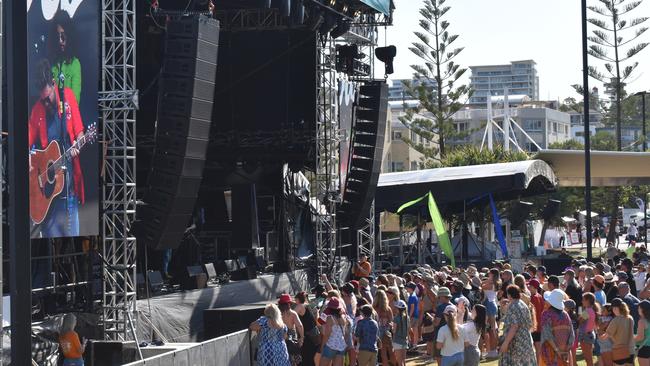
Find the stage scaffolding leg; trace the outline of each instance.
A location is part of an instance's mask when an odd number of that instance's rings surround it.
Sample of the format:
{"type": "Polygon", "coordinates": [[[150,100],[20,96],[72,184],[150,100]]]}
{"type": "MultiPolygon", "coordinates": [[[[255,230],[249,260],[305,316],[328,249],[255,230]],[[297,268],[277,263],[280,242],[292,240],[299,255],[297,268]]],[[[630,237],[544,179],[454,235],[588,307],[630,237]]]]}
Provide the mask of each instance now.
{"type": "Polygon", "coordinates": [[[375,260],[375,238],[375,205],[373,200],[370,210],[368,218],[365,219],[365,225],[361,229],[357,230],[357,240],[358,246],[357,257],[362,254],[366,255],[368,257],[368,261],[372,264],[372,268],[375,268],[374,264],[375,260]]]}
{"type": "Polygon", "coordinates": [[[316,229],[316,249],[317,271],[318,275],[326,274],[334,281],[334,275],[337,271],[336,265],[337,234],[336,229],[336,206],[339,195],[337,186],[338,176],[339,134],[336,110],[337,94],[337,85],[335,76],[335,55],[334,42],[324,35],[319,42],[318,48],[317,71],[318,83],[317,88],[317,117],[316,156],[316,184],[312,185],[316,190],[312,196],[317,198],[316,229]]]}
{"type": "Polygon", "coordinates": [[[136,201],[136,127],[135,117],[137,104],[136,75],[135,71],[136,51],[135,31],[136,27],[135,0],[102,0],[102,90],[99,101],[103,120],[103,141],[105,145],[103,195],[103,240],[102,253],[105,260],[103,268],[103,327],[105,339],[120,341],[129,339],[131,332],[136,328],[131,316],[136,309],[136,240],[131,230],[135,219],[136,201]]]}

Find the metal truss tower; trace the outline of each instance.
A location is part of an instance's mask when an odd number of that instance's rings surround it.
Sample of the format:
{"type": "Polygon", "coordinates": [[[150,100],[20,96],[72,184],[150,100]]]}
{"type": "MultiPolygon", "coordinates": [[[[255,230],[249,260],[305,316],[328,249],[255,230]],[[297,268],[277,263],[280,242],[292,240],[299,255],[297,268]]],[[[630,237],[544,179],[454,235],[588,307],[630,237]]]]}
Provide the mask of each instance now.
{"type": "Polygon", "coordinates": [[[336,53],[334,41],[329,39],[329,35],[322,35],[318,45],[317,78],[317,120],[315,184],[311,185],[316,189],[311,195],[317,199],[318,212],[315,216],[316,222],[316,250],[317,270],[319,275],[326,274],[332,279],[337,270],[336,265],[337,234],[336,227],[336,206],[341,197],[338,188],[339,166],[339,144],[340,140],[336,105],[337,101],[337,88],[335,66],[335,59],[336,53]]]}
{"type": "Polygon", "coordinates": [[[135,120],[137,105],[136,74],[136,0],[102,0],[102,89],[99,100],[103,121],[104,161],[103,190],[103,239],[102,254],[104,259],[103,272],[103,327],[105,339],[118,341],[130,339],[129,335],[134,336],[133,316],[136,306],[136,239],[131,229],[135,220],[136,206],[136,124],[135,120]]]}

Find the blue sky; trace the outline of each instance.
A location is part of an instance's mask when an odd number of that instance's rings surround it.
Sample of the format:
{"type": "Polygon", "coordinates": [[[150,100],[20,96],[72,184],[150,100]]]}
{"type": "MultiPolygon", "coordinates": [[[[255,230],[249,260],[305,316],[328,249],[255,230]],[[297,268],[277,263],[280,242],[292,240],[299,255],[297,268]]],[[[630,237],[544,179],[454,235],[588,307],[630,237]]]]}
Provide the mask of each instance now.
{"type": "MultiPolygon", "coordinates": [[[[447,19],[451,24],[449,31],[460,36],[455,43],[457,47],[466,47],[457,60],[463,67],[486,64],[500,64],[516,60],[533,59],[537,62],[540,79],[540,98],[554,100],[576,95],[569,85],[581,82],[581,45],[580,0],[447,0],[446,5],[453,7],[447,14],[447,19]]],[[[395,0],[396,8],[393,27],[389,27],[387,37],[380,35],[380,44],[395,44],[398,49],[393,78],[409,78],[412,74],[410,65],[419,61],[407,48],[415,39],[413,31],[418,30],[419,10],[423,0],[395,0]]],[[[628,91],[650,90],[650,46],[635,58],[640,65],[628,87],[628,91]]],[[[635,17],[650,16],[650,0],[647,0],[631,14],[635,17]]],[[[650,30],[642,37],[645,42],[650,42],[650,30]]],[[[595,81],[591,79],[591,85],[599,86],[595,81]]],[[[589,0],[590,4],[600,3],[595,0],[589,0]]],[[[590,62],[595,63],[594,59],[590,57],[590,62]]],[[[648,19],[646,26],[650,26],[648,19]]]]}

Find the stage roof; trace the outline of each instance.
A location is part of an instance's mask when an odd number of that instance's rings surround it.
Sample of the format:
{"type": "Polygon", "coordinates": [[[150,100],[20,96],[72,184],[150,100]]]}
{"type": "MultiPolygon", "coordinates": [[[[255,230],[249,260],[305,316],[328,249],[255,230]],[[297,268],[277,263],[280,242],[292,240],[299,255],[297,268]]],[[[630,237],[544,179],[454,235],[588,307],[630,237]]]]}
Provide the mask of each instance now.
{"type": "Polygon", "coordinates": [[[485,194],[492,193],[495,200],[508,200],[556,191],[557,180],[551,167],[542,160],[529,160],[517,162],[458,167],[442,168],[414,171],[380,174],[375,200],[377,210],[395,212],[400,205],[421,196],[431,191],[442,211],[453,212],[462,211],[463,203],[483,197],[480,201],[486,202],[485,194]]]}
{"type": "MultiPolygon", "coordinates": [[[[591,151],[591,164],[592,186],[650,185],[650,153],[630,152],[591,151]]],[[[584,165],[584,151],[575,150],[542,150],[535,157],[546,162],[552,167],[561,187],[581,187],[585,186],[584,165]]]]}

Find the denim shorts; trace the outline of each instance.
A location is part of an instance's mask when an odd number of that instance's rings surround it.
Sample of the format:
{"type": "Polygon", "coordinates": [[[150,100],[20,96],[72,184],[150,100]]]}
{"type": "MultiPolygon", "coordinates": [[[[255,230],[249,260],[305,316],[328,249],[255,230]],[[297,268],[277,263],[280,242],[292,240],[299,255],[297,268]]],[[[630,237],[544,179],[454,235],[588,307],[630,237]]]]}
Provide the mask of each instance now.
{"type": "Polygon", "coordinates": [[[497,315],[498,311],[496,302],[486,301],[485,300],[484,305],[486,308],[486,312],[488,317],[492,316],[493,317],[497,315]]]}
{"type": "Polygon", "coordinates": [[[463,366],[464,362],[464,352],[460,352],[450,356],[442,356],[441,359],[441,366],[463,366]]]}
{"type": "Polygon", "coordinates": [[[63,365],[66,366],[84,366],[84,360],[81,358],[77,358],[79,359],[65,359],[63,365]]]}
{"type": "Polygon", "coordinates": [[[613,348],[613,344],[611,339],[608,339],[604,340],[600,339],[599,338],[598,343],[600,347],[600,352],[601,354],[605,353],[612,352],[613,348]]]}
{"type": "Polygon", "coordinates": [[[340,351],[334,350],[330,348],[326,345],[324,345],[323,350],[321,357],[323,357],[331,360],[338,356],[342,356],[341,357],[345,356],[346,352],[344,351],[340,351]]]}
{"type": "Polygon", "coordinates": [[[596,343],[596,336],[594,331],[589,332],[579,331],[578,334],[578,342],[583,343],[592,344],[592,345],[596,343]]]}

